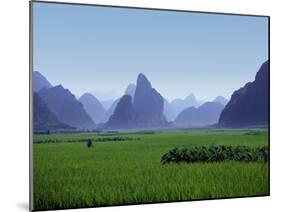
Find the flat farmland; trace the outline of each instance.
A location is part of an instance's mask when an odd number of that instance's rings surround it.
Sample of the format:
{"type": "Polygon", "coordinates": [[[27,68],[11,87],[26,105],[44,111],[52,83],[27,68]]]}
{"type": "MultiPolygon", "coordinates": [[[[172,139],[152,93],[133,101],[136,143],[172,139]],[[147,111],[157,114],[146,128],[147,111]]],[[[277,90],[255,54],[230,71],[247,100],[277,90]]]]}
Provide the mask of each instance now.
{"type": "Polygon", "coordinates": [[[193,131],[151,132],[117,132],[111,135],[100,135],[93,133],[34,135],[34,143],[33,147],[34,159],[34,210],[88,207],[95,207],[109,205],[117,205],[189,200],[265,195],[269,194],[268,179],[268,162],[237,162],[231,161],[198,163],[160,164],[161,156],[173,148],[215,145],[261,147],[268,145],[268,136],[266,130],[220,130],[191,130],[193,131]],[[87,148],[86,144],[88,138],[94,139],[94,148],[87,148]]]}

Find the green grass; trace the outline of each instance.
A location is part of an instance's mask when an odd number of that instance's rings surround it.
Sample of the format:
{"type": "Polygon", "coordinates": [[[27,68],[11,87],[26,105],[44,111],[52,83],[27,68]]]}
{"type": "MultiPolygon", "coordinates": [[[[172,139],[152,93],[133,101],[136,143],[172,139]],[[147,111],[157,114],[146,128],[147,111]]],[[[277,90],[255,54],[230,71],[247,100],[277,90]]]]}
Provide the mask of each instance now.
{"type": "Polygon", "coordinates": [[[169,164],[163,166],[160,162],[161,156],[174,147],[178,147],[219,145],[236,146],[240,145],[254,147],[267,146],[267,133],[249,133],[242,131],[196,131],[174,132],[161,132],[153,134],[129,133],[122,133],[122,136],[138,137],[138,140],[111,142],[95,142],[94,148],[86,148],[86,143],[66,142],[70,140],[85,138],[100,138],[96,134],[36,135],[34,141],[47,137],[55,139],[59,143],[46,143],[34,144],[34,210],[44,209],[75,208],[80,207],[92,207],[106,205],[131,204],[168,201],[188,200],[259,195],[267,195],[269,191],[268,184],[268,163],[250,162],[252,163],[236,162],[169,164]]]}

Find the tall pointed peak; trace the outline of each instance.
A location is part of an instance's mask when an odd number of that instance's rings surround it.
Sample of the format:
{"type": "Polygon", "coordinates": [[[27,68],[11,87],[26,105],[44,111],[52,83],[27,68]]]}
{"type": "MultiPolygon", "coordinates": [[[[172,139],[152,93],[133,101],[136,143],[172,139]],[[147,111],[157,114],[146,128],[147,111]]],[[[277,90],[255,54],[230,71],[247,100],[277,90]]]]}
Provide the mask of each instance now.
{"type": "Polygon", "coordinates": [[[142,86],[143,88],[143,86],[147,87],[151,87],[151,84],[147,78],[143,73],[141,73],[138,75],[137,82],[137,86],[142,86]]]}

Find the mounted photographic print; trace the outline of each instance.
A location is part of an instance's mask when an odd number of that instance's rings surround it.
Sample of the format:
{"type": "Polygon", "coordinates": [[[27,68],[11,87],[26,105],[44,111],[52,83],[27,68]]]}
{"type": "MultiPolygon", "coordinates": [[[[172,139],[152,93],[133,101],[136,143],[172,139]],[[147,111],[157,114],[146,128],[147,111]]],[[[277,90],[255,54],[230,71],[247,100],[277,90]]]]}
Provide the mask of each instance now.
{"type": "Polygon", "coordinates": [[[245,197],[269,196],[269,17],[265,16],[216,13],[97,5],[32,1],[30,5],[30,136],[30,210],[51,210],[185,201],[245,197]]]}

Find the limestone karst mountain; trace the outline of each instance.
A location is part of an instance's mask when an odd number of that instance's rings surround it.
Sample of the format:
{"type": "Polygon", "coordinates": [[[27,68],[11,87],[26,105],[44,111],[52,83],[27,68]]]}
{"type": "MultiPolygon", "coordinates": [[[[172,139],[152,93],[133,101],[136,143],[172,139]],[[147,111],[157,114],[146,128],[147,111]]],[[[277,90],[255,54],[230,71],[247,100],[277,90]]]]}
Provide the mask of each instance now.
{"type": "MultiPolygon", "coordinates": [[[[103,117],[100,122],[106,123],[109,119],[112,114],[113,114],[115,109],[116,109],[117,105],[119,102],[121,98],[119,98],[115,100],[110,102],[110,105],[103,116],[103,117]]],[[[132,98],[132,102],[133,100],[136,87],[136,85],[134,84],[129,84],[126,89],[124,93],[124,95],[130,95],[132,98]]],[[[102,102],[103,105],[107,104],[107,102],[102,102]]]]}
{"type": "Polygon", "coordinates": [[[89,93],[84,93],[79,99],[79,100],[83,105],[86,111],[90,116],[95,123],[100,123],[106,112],[106,111],[103,106],[100,102],[93,94],[89,93]]]}
{"type": "Polygon", "coordinates": [[[102,119],[101,120],[102,123],[106,123],[114,112],[116,108],[118,103],[119,103],[120,99],[120,98],[117,99],[114,101],[113,102],[109,108],[108,111],[107,109],[102,119]]]}
{"type": "Polygon", "coordinates": [[[79,102],[71,92],[67,89],[60,85],[49,88],[44,88],[40,90],[39,94],[42,99],[46,103],[48,107],[56,116],[60,122],[64,123],[77,128],[82,129],[92,129],[95,125],[95,124],[85,110],[81,102],[79,102]]]}
{"type": "Polygon", "coordinates": [[[118,103],[114,112],[109,119],[110,120],[106,123],[105,128],[116,129],[127,129],[134,128],[135,126],[136,116],[135,118],[135,113],[132,102],[132,98],[131,95],[124,95],[120,100],[118,103]]]}
{"type": "Polygon", "coordinates": [[[43,87],[48,88],[52,87],[51,83],[39,72],[38,71],[34,71],[33,74],[33,91],[35,92],[39,92],[43,87]]]}
{"type": "Polygon", "coordinates": [[[148,128],[149,127],[155,127],[160,126],[166,123],[166,119],[163,115],[164,105],[164,101],[162,96],[152,87],[150,82],[148,80],[145,75],[141,73],[141,74],[138,75],[136,88],[134,97],[133,106],[136,113],[138,127],[148,128]]]}
{"type": "Polygon", "coordinates": [[[202,104],[202,101],[196,99],[195,95],[193,94],[191,94],[189,95],[183,99],[177,98],[179,99],[173,99],[175,100],[171,101],[170,106],[171,109],[175,115],[176,116],[183,110],[186,108],[191,107],[197,107],[202,104]]]}
{"type": "Polygon", "coordinates": [[[158,127],[166,124],[167,122],[165,116],[163,115],[164,105],[164,101],[162,96],[153,88],[148,80],[144,74],[139,74],[137,80],[136,88],[133,99],[131,95],[124,95],[119,101],[119,99],[115,101],[116,107],[114,111],[106,125],[109,128],[122,129],[126,127],[131,128],[145,128],[158,127]],[[122,119],[120,114],[126,114],[126,118],[122,119]],[[125,113],[126,110],[129,113],[125,113]],[[120,127],[118,124],[120,121],[120,127]],[[127,122],[130,125],[126,125],[127,122]],[[122,104],[120,103],[122,99],[122,104]],[[127,97],[130,96],[131,98],[127,97]]]}
{"type": "Polygon", "coordinates": [[[262,65],[257,73],[253,82],[249,82],[243,87],[235,91],[232,95],[230,100],[222,112],[219,121],[219,125],[225,127],[248,127],[253,126],[268,125],[268,120],[269,98],[269,64],[266,60],[262,65]]]}
{"type": "Polygon", "coordinates": [[[62,123],[60,123],[55,114],[51,111],[50,110],[47,105],[41,98],[38,94],[39,93],[34,92],[33,95],[33,127],[35,131],[38,130],[43,130],[62,129],[69,129],[71,128],[67,125],[62,123]]]}
{"type": "Polygon", "coordinates": [[[179,114],[175,120],[175,124],[182,126],[191,127],[204,126],[217,123],[219,119],[221,112],[225,106],[220,103],[216,102],[207,102],[197,108],[194,107],[190,107],[185,109],[179,114]]]}

